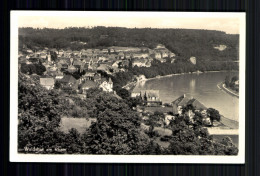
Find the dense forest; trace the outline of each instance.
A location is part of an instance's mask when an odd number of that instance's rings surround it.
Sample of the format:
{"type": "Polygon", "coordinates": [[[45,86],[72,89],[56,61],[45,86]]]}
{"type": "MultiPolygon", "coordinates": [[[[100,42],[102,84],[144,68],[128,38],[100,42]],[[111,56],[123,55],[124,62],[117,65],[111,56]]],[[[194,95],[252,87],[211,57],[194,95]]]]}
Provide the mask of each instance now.
{"type": "Polygon", "coordinates": [[[79,50],[85,48],[102,48],[112,46],[148,47],[152,49],[158,44],[163,44],[171,51],[176,54],[179,59],[187,59],[194,56],[200,60],[225,61],[232,60],[238,60],[238,55],[239,35],[226,34],[225,32],[209,30],[181,29],[173,29],[135,28],[109,27],[79,28],[70,27],[72,28],[58,29],[53,29],[45,28],[41,29],[27,28],[19,28],[19,47],[22,48],[25,44],[28,48],[35,49],[44,47],[60,49],[66,49],[79,50]],[[213,47],[226,44],[227,48],[221,52],[213,47]]]}
{"type": "MultiPolygon", "coordinates": [[[[46,154],[46,153],[73,154],[155,154],[210,155],[236,155],[238,151],[237,147],[233,144],[231,139],[227,137],[216,143],[208,133],[207,129],[203,127],[201,114],[195,113],[194,123],[190,123],[189,117],[184,114],[176,117],[170,124],[169,128],[172,132],[172,136],[164,136],[164,140],[167,140],[170,144],[168,148],[163,148],[154,141],[157,135],[151,126],[148,131],[141,128],[142,119],[135,110],[128,104],[126,99],[119,99],[112,94],[107,93],[97,89],[91,89],[87,91],[86,99],[82,100],[71,97],[77,106],[85,107],[80,111],[86,111],[82,114],[86,118],[95,117],[96,121],[82,134],[72,127],[67,134],[60,130],[61,115],[65,109],[75,109],[66,104],[66,95],[56,89],[51,90],[47,90],[40,86],[38,80],[25,74],[19,73],[19,81],[18,88],[19,92],[18,131],[18,151],[24,153],[39,153],[46,154]]],[[[151,118],[153,124],[153,119],[161,118],[161,113],[155,113],[151,118]]],[[[189,108],[183,108],[189,110],[189,108]]]]}

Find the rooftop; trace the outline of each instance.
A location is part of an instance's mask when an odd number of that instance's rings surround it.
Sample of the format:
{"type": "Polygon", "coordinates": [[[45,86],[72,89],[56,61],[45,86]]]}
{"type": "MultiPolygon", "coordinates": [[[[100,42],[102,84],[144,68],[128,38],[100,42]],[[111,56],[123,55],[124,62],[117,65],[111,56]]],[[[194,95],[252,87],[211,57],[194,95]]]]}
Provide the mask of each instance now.
{"type": "Polygon", "coordinates": [[[40,78],[40,84],[44,86],[51,86],[55,84],[53,83],[55,83],[53,78],[40,78]]]}

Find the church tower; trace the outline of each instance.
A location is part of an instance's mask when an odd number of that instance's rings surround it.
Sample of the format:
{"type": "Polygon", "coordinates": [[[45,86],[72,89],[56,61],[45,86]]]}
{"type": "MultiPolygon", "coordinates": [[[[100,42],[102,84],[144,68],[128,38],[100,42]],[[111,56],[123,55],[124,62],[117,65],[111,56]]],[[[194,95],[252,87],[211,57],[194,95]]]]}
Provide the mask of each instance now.
{"type": "Polygon", "coordinates": [[[48,62],[51,62],[51,56],[49,51],[47,58],[48,56],[48,62]]]}
{"type": "Polygon", "coordinates": [[[73,58],[70,58],[71,65],[73,65],[73,58]]]}

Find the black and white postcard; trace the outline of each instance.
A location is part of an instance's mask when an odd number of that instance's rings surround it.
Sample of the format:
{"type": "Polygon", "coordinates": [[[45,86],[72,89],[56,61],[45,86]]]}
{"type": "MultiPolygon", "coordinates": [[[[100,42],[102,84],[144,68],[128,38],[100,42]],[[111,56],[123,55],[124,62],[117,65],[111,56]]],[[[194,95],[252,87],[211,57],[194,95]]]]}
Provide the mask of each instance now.
{"type": "Polygon", "coordinates": [[[152,163],[245,163],[245,39],[245,13],[181,12],[113,12],[25,11],[11,11],[11,18],[10,99],[10,162],[74,162],[152,163]]]}

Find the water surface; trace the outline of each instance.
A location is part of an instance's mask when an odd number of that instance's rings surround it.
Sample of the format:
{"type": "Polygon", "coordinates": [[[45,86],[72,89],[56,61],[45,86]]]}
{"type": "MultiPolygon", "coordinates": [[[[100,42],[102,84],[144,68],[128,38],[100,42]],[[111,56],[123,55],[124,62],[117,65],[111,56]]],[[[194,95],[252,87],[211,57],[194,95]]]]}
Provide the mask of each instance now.
{"type": "Polygon", "coordinates": [[[211,107],[217,109],[221,114],[230,119],[238,121],[239,117],[239,98],[232,96],[221,90],[217,86],[217,84],[224,81],[226,76],[230,76],[231,78],[239,73],[237,72],[208,72],[210,73],[192,74],[177,75],[170,77],[164,77],[162,78],[149,80],[145,82],[138,84],[134,90],[135,91],[149,89],[156,89],[160,90],[160,99],[165,103],[169,103],[173,101],[180,96],[184,94],[194,97],[202,103],[207,107],[211,107]]]}

